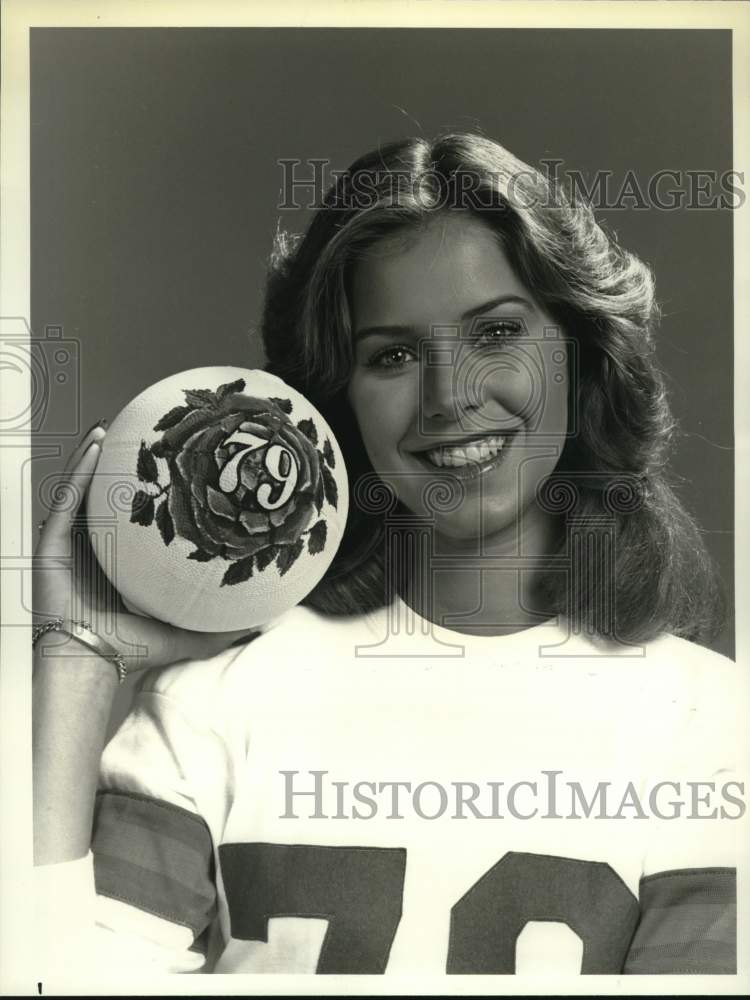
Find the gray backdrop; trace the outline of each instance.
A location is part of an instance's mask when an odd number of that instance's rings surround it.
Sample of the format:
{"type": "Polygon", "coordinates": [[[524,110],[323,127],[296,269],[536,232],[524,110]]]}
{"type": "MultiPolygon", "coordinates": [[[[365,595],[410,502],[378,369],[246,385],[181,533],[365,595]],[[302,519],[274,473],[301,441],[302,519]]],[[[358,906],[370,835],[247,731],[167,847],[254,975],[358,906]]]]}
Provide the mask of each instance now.
{"type": "MultiPolygon", "coordinates": [[[[31,325],[38,338],[53,326],[80,343],[80,430],[117,411],[144,387],[177,370],[213,364],[259,365],[263,360],[255,329],[261,307],[265,262],[277,224],[300,231],[310,213],[278,210],[282,158],[328,158],[336,169],[380,143],[412,133],[479,128],[531,163],[554,156],[591,179],[597,170],[611,170],[616,192],[630,169],[644,186],[659,169],[728,171],[732,165],[731,38],[729,31],[321,29],[31,29],[31,325]]],[[[683,432],[672,466],[681,496],[700,521],[733,605],[732,217],[730,211],[631,209],[601,211],[622,242],[652,264],[664,313],[657,355],[669,378],[673,406],[683,432]]],[[[75,442],[58,431],[69,425],[67,396],[52,395],[43,428],[46,442],[59,442],[63,461],[75,442]]],[[[38,443],[34,482],[60,467],[61,457],[44,457],[38,443]]],[[[714,648],[734,656],[734,631],[731,619],[714,648]]]]}

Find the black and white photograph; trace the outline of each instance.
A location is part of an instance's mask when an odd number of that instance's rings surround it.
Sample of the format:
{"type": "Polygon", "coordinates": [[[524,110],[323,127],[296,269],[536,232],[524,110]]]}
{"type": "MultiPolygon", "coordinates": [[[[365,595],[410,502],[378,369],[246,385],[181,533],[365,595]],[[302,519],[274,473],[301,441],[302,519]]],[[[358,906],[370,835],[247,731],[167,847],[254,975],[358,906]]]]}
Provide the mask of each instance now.
{"type": "Polygon", "coordinates": [[[3,6],[1,327],[2,601],[0,991],[4,995],[366,995],[745,994],[750,984],[749,653],[747,618],[748,365],[750,9],[745,3],[289,3],[7,3],[3,6]]]}

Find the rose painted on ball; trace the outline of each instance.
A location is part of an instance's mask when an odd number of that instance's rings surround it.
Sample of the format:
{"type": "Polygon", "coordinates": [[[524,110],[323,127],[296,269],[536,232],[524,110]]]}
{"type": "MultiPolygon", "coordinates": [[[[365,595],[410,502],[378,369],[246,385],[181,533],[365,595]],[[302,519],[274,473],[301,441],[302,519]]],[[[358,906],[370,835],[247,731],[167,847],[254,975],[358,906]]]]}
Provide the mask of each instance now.
{"type": "Polygon", "coordinates": [[[239,379],[214,389],[184,389],[186,404],[172,408],[152,428],[163,436],[149,445],[142,440],[138,458],[138,478],[146,485],[160,490],[139,489],[133,499],[131,522],[147,527],[155,520],[164,543],[169,546],[176,534],[196,545],[187,558],[203,561],[219,558],[230,562],[221,585],[237,584],[274,563],[283,576],[305,548],[313,555],[325,549],[327,524],[320,514],[325,501],[335,509],[338,501],[336,481],[330,470],[335,466],[334,452],[328,437],[321,444],[314,421],[307,418],[294,423],[292,400],[278,397],[263,398],[244,394],[245,380],[239,379]],[[169,483],[160,485],[157,461],[160,457],[168,463],[169,483]]]}

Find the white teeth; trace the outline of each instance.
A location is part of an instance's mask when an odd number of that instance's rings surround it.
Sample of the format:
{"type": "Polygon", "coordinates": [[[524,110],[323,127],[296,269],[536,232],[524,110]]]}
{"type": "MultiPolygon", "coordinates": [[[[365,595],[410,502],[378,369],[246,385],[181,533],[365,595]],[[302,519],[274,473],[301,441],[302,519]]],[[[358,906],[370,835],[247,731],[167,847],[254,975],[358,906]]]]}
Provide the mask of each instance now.
{"type": "Polygon", "coordinates": [[[484,462],[494,457],[502,448],[506,438],[501,435],[494,435],[472,442],[463,447],[453,446],[446,446],[434,449],[424,453],[430,462],[439,467],[459,467],[464,466],[471,462],[484,462]]]}

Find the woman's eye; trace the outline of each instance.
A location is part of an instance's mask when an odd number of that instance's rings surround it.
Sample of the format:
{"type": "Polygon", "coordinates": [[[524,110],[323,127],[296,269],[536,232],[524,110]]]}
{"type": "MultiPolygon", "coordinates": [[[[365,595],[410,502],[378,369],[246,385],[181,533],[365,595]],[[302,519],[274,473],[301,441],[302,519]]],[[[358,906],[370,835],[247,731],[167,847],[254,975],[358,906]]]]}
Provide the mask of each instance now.
{"type": "Polygon", "coordinates": [[[368,362],[368,367],[382,369],[390,369],[390,370],[402,368],[411,360],[415,357],[412,351],[404,347],[398,346],[393,346],[377,352],[368,362]]]}
{"type": "Polygon", "coordinates": [[[502,344],[509,340],[522,335],[523,331],[523,325],[520,321],[512,320],[497,320],[481,324],[476,331],[476,338],[480,343],[491,344],[502,344]]]}

